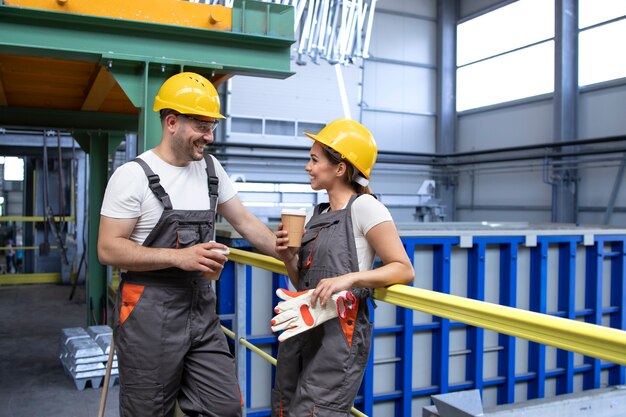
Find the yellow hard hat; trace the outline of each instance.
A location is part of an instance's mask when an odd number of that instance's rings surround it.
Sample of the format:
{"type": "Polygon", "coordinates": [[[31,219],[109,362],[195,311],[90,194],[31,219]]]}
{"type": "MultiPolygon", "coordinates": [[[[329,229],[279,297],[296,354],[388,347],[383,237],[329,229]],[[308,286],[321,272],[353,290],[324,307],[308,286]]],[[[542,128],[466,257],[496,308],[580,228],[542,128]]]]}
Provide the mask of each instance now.
{"type": "Polygon", "coordinates": [[[161,87],[154,101],[153,111],[158,111],[165,109],[171,109],[183,114],[191,114],[214,118],[225,118],[220,113],[220,103],[219,96],[215,88],[208,79],[198,74],[190,72],[184,72],[175,75],[166,80],[161,87]]]}
{"type": "Polygon", "coordinates": [[[308,137],[321,143],[341,154],[342,158],[350,162],[368,180],[371,172],[375,164],[377,156],[377,146],[373,136],[369,130],[358,122],[348,119],[338,119],[325,126],[317,135],[305,133],[308,137]]]}

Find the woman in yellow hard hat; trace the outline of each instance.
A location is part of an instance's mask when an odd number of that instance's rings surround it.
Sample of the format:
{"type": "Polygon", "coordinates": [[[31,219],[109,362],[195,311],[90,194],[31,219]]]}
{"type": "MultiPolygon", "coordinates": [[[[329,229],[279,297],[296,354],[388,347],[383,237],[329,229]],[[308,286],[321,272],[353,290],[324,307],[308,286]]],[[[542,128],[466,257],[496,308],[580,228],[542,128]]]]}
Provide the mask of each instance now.
{"type": "Polygon", "coordinates": [[[276,306],[277,315],[272,322],[274,331],[281,330],[275,385],[272,395],[272,416],[347,416],[358,392],[369,353],[372,331],[367,300],[373,288],[413,282],[414,271],[388,209],[370,193],[369,179],[377,157],[377,148],[374,138],[367,128],[354,120],[340,119],[330,123],[316,135],[305,134],[314,140],[306,168],[313,190],[326,190],[329,202],[317,205],[307,219],[300,249],[289,248],[287,233],[281,226],[277,232],[277,251],[287,267],[291,281],[297,292],[278,290],[277,294],[284,300],[276,306]],[[375,254],[384,265],[372,270],[375,254]]]}

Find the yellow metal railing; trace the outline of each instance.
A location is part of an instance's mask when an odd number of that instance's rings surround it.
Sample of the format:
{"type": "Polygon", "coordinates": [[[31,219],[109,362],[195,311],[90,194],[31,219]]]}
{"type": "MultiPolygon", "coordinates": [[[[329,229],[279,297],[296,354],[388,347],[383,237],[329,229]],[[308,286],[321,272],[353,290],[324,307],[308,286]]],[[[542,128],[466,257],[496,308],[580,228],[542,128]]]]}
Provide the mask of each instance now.
{"type": "MultiPolygon", "coordinates": [[[[46,217],[42,216],[0,216],[0,222],[5,222],[9,221],[18,222],[42,222],[46,221],[46,217]]],[[[68,222],[73,222],[75,219],[71,216],[64,216],[66,217],[58,216],[53,216],[54,221],[57,222],[63,221],[68,222]]]]}
{"type": "MultiPolygon", "coordinates": [[[[377,300],[483,328],[589,356],[606,360],[621,365],[626,365],[626,331],[500,305],[403,285],[393,285],[386,288],[379,288],[374,291],[374,298],[377,300]]],[[[283,263],[267,256],[236,249],[231,249],[229,260],[269,270],[276,273],[287,274],[283,263]]]]}
{"type": "Polygon", "coordinates": [[[52,283],[56,284],[61,282],[61,273],[33,273],[25,274],[17,273],[15,274],[4,274],[0,275],[0,285],[11,285],[34,284],[45,284],[52,283]]]}
{"type": "Polygon", "coordinates": [[[617,364],[626,365],[626,331],[529,311],[466,298],[402,285],[395,285],[385,288],[374,290],[374,298],[396,305],[420,311],[509,335],[519,337],[542,344],[548,345],[593,357],[604,359],[617,364]]]}
{"type": "Polygon", "coordinates": [[[277,273],[286,275],[287,271],[284,263],[274,258],[264,255],[239,249],[230,248],[230,253],[227,258],[231,261],[265,269],[277,273]]]}

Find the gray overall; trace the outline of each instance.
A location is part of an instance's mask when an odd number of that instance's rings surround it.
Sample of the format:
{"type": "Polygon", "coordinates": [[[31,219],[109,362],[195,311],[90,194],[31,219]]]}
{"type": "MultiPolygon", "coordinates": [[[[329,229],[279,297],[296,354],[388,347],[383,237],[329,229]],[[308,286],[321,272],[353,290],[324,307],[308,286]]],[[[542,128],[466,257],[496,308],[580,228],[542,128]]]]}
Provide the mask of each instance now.
{"type": "MultiPolygon", "coordinates": [[[[274,389],[272,393],[272,417],[331,417],[348,416],[361,383],[369,353],[372,329],[367,302],[370,289],[352,289],[358,300],[358,308],[345,319],[334,318],[317,327],[292,337],[281,343],[279,347],[274,389]]],[[[351,207],[357,196],[353,196],[345,209],[323,213],[327,203],[316,206],[313,216],[307,224],[299,254],[299,271],[298,292],[315,288],[321,279],[358,271],[358,261],[352,226],[351,207]]]]}
{"type": "MultiPolygon", "coordinates": [[[[116,302],[115,346],[117,350],[120,378],[120,417],[174,417],[176,399],[186,416],[203,416],[220,417],[241,416],[241,398],[236,376],[234,359],[230,352],[216,312],[216,296],[209,283],[200,272],[170,268],[148,272],[128,272],[123,274],[116,302]]],[[[160,184],[159,179],[143,160],[135,159],[146,172],[151,190],[164,205],[163,214],[143,244],[148,247],[183,248],[212,240],[217,202],[218,183],[212,159],[206,156],[210,206],[209,210],[174,210],[168,195],[160,184]]]]}

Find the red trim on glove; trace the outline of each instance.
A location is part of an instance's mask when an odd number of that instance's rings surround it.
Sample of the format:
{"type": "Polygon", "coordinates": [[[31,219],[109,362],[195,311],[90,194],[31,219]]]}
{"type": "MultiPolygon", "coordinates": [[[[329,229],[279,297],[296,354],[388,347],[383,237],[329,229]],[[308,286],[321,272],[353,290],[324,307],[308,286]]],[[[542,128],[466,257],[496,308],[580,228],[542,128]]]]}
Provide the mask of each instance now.
{"type": "Polygon", "coordinates": [[[308,326],[313,326],[313,325],[315,321],[313,317],[310,312],[308,305],[305,304],[300,307],[300,313],[303,319],[304,323],[308,326]]]}

